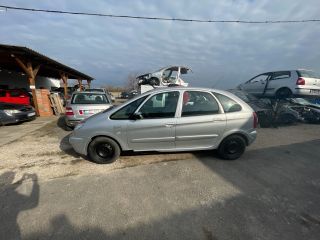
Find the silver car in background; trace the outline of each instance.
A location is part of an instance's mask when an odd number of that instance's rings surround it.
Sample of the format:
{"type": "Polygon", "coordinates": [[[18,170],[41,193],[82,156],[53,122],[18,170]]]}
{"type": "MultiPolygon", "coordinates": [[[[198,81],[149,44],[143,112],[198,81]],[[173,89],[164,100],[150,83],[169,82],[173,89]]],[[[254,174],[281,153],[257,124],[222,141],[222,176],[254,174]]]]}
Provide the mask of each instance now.
{"type": "Polygon", "coordinates": [[[100,113],[81,122],[70,135],[69,140],[75,151],[83,155],[87,155],[91,160],[97,163],[109,163],[115,161],[123,150],[169,152],[197,150],[217,149],[222,158],[231,160],[239,158],[244,152],[246,147],[256,139],[257,116],[249,105],[234,95],[228,92],[212,89],[176,87],[154,90],[138,96],[120,106],[100,113]]]}
{"type": "Polygon", "coordinates": [[[67,102],[66,108],[65,121],[67,126],[71,128],[75,126],[81,121],[95,114],[105,110],[113,106],[105,92],[74,92],[71,97],[71,100],[67,102]]]}
{"type": "Polygon", "coordinates": [[[257,75],[248,81],[244,83],[239,85],[238,88],[256,96],[260,97],[264,96],[268,97],[285,98],[293,96],[320,96],[320,74],[309,70],[291,70],[289,71],[285,71],[269,72],[257,75]]]}

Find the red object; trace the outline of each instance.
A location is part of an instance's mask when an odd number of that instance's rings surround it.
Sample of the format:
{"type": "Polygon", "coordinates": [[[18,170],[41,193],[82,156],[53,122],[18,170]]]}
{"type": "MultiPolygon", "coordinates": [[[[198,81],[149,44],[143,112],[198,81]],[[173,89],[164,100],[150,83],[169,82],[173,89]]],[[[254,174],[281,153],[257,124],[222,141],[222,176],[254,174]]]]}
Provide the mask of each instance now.
{"type": "Polygon", "coordinates": [[[188,92],[184,92],[183,97],[183,105],[187,104],[189,102],[190,98],[190,96],[188,92]]]}
{"type": "Polygon", "coordinates": [[[257,128],[258,124],[258,118],[256,112],[253,112],[253,117],[254,117],[253,121],[254,119],[253,124],[253,128],[257,128]]]}
{"type": "Polygon", "coordinates": [[[11,103],[15,104],[30,105],[30,97],[27,93],[22,90],[18,89],[14,89],[8,90],[2,89],[4,90],[0,90],[0,102],[11,103]]]}
{"type": "Polygon", "coordinates": [[[74,115],[73,111],[71,107],[66,107],[66,115],[70,116],[74,115]]]}
{"type": "Polygon", "coordinates": [[[297,85],[305,85],[305,79],[304,79],[300,77],[300,78],[297,79],[296,84],[297,85]]]}

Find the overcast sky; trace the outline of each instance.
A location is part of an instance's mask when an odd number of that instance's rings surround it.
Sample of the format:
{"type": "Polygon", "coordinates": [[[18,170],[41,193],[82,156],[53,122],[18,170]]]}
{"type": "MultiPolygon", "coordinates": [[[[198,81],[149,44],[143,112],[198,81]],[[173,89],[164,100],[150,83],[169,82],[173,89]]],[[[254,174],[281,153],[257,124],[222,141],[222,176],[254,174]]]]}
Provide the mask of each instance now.
{"type": "MultiPolygon", "coordinates": [[[[0,43],[26,46],[79,70],[95,78],[96,85],[106,84],[119,86],[124,84],[129,74],[149,72],[168,65],[186,65],[192,68],[193,72],[188,79],[192,86],[216,87],[224,89],[233,87],[257,74],[267,71],[302,68],[307,68],[320,72],[320,22],[312,23],[284,24],[262,25],[264,24],[206,23],[172,22],[80,16],[61,15],[8,10],[0,12],[0,43]]],[[[27,1],[9,0],[0,0],[0,5],[7,5],[32,8],[43,8],[70,11],[97,12],[109,14],[187,18],[226,20],[283,20],[320,19],[320,0],[260,0],[173,0],[89,0],[31,0],[27,1]]]]}

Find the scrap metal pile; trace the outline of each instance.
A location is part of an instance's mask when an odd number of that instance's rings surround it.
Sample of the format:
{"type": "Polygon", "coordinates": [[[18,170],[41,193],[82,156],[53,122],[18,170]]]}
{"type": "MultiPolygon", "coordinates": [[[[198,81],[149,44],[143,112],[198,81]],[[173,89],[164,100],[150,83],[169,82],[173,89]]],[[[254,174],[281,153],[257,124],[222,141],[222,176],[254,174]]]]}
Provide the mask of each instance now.
{"type": "Polygon", "coordinates": [[[242,90],[234,89],[236,90],[228,90],[240,98],[251,106],[258,115],[260,127],[275,127],[279,125],[284,125],[293,124],[298,122],[313,123],[320,123],[320,103],[318,98],[286,98],[282,99],[276,98],[258,98],[242,90]]]}

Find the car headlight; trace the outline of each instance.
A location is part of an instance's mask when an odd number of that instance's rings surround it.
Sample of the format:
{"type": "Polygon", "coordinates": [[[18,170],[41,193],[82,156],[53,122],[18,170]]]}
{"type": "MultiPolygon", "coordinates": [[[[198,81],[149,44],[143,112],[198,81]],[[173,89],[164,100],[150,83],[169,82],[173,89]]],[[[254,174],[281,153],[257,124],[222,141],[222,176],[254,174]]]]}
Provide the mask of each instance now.
{"type": "Polygon", "coordinates": [[[12,116],[12,114],[21,113],[21,111],[17,110],[4,110],[4,112],[8,115],[12,116]]]}

